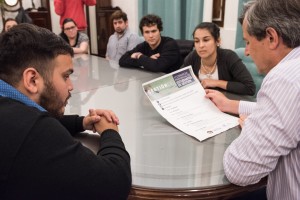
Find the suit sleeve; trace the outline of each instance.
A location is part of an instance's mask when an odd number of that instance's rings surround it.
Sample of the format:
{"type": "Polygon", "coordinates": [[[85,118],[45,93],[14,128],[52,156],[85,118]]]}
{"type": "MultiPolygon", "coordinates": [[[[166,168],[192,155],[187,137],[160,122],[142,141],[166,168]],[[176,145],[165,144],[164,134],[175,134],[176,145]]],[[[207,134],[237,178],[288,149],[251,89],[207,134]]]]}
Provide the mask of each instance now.
{"type": "Polygon", "coordinates": [[[72,134],[70,135],[75,135],[77,133],[85,131],[83,127],[83,116],[73,115],[64,115],[63,117],[59,119],[59,120],[64,127],[72,134]]]}

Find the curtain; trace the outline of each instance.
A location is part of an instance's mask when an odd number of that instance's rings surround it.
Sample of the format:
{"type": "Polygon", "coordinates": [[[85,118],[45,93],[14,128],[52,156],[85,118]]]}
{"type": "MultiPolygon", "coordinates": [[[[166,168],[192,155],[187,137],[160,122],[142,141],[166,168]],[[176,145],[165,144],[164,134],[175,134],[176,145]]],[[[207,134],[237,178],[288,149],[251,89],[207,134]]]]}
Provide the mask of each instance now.
{"type": "Polygon", "coordinates": [[[192,33],[196,25],[202,22],[203,16],[203,0],[138,0],[139,14],[139,20],[145,15],[149,14],[153,14],[157,15],[161,17],[163,22],[163,28],[162,35],[168,36],[177,39],[187,39],[192,40],[192,33]]]}
{"type": "MultiPolygon", "coordinates": [[[[238,21],[237,28],[236,37],[235,48],[245,47],[245,43],[243,39],[243,35],[242,28],[241,24],[238,21]]],[[[245,3],[249,0],[239,0],[239,4],[238,9],[239,7],[238,14],[238,18],[241,14],[243,9],[244,2],[245,3]]]]}

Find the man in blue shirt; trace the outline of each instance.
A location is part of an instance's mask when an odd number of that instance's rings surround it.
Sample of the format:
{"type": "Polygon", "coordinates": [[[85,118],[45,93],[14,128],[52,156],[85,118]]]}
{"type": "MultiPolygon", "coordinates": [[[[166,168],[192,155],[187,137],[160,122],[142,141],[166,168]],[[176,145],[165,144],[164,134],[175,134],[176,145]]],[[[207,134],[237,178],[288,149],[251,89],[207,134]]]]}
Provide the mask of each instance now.
{"type": "Polygon", "coordinates": [[[136,34],[131,32],[128,27],[128,21],[127,14],[121,10],[118,10],[113,13],[111,17],[113,25],[115,32],[114,34],[110,36],[107,46],[106,57],[106,59],[111,60],[119,61],[120,57],[127,51],[131,50],[138,44],[144,41],[143,40],[143,39],[136,34]]]}

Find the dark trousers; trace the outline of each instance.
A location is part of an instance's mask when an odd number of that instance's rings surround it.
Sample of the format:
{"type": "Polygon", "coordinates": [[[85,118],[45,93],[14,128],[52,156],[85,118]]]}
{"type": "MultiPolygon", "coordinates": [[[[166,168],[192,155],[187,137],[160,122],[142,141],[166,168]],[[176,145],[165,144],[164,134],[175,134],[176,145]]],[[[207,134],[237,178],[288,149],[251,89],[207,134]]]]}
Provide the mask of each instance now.
{"type": "Polygon", "coordinates": [[[258,190],[251,192],[241,196],[231,199],[229,200],[267,200],[266,193],[266,188],[265,187],[258,190]]]}

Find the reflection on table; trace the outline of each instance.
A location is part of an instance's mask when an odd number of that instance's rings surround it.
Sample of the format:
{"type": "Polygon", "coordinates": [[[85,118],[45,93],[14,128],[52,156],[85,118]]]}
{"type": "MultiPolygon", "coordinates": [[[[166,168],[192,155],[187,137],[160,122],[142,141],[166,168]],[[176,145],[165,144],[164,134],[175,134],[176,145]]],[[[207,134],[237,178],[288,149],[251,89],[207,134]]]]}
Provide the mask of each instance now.
{"type": "MultiPolygon", "coordinates": [[[[132,190],[129,199],[209,199],[227,199],[236,195],[259,188],[265,184],[265,181],[255,185],[246,187],[241,187],[235,186],[229,183],[224,174],[222,161],[224,152],[228,146],[240,133],[240,128],[236,127],[209,139],[201,142],[176,129],[157,113],[143,92],[141,84],[162,75],[158,73],[153,73],[135,69],[119,68],[118,64],[98,57],[87,55],[78,56],[74,60],[74,74],[72,78],[74,85],[74,90],[68,106],[66,108],[66,114],[72,114],[87,115],[89,108],[97,108],[113,110],[118,116],[120,120],[119,130],[126,147],[131,156],[131,161],[133,184],[132,190]]],[[[90,133],[83,133],[77,137],[83,144],[87,146],[95,152],[98,148],[97,138],[100,136],[90,133]]]]}

